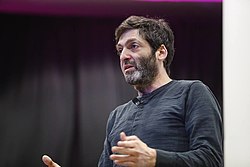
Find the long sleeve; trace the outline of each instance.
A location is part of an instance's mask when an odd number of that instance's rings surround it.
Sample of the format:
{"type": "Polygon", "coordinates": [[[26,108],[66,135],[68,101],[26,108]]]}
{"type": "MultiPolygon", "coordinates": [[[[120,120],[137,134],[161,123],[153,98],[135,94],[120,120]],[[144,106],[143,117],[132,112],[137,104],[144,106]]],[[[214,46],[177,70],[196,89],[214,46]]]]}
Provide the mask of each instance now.
{"type": "Polygon", "coordinates": [[[194,82],[190,87],[187,97],[186,101],[185,116],[185,128],[189,138],[189,151],[183,152],[171,152],[157,149],[157,158],[156,167],[164,167],[166,166],[171,167],[223,167],[223,151],[222,147],[223,143],[222,121],[220,113],[220,107],[216,99],[208,87],[200,82],[194,82]]]}
{"type": "Polygon", "coordinates": [[[111,161],[109,157],[111,153],[111,146],[109,141],[108,140],[108,135],[109,135],[113,125],[114,121],[114,110],[109,116],[109,118],[107,122],[106,131],[106,135],[104,143],[104,148],[99,160],[98,165],[98,167],[111,167],[113,166],[113,162],[111,161]]]}

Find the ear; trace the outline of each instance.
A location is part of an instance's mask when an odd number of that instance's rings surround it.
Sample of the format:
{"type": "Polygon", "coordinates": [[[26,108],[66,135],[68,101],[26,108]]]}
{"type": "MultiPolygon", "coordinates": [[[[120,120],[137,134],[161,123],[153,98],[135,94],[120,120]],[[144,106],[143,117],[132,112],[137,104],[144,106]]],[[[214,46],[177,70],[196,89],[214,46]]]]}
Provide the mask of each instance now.
{"type": "Polygon", "coordinates": [[[168,54],[168,51],[164,44],[163,44],[157,49],[156,53],[156,57],[159,61],[160,60],[164,61],[166,58],[168,54]]]}

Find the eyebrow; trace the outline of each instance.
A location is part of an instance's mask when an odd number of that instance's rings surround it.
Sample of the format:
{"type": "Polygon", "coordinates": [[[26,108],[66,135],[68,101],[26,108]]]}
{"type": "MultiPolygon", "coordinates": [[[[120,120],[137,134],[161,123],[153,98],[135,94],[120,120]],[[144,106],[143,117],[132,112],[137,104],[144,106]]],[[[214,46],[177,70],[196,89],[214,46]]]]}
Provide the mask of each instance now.
{"type": "MultiPolygon", "coordinates": [[[[131,38],[127,40],[124,45],[128,45],[126,44],[136,41],[140,44],[141,42],[136,38],[131,38]]],[[[124,46],[119,43],[117,43],[116,45],[116,49],[117,48],[121,46],[124,46]]]]}

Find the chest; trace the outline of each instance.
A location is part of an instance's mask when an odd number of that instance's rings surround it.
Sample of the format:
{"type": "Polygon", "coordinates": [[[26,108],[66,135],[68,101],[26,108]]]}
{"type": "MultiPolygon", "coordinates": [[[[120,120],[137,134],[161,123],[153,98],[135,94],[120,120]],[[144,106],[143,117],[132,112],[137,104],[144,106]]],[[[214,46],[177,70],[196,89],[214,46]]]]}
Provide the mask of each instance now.
{"type": "Polygon", "coordinates": [[[160,148],[165,147],[165,149],[172,150],[168,147],[172,147],[175,145],[180,145],[180,143],[187,144],[188,140],[185,129],[185,104],[183,100],[169,99],[159,100],[157,102],[153,102],[145,104],[141,104],[137,106],[134,106],[123,111],[124,114],[117,116],[109,136],[109,140],[112,146],[117,144],[116,143],[120,140],[119,137],[120,132],[124,132],[128,135],[135,135],[148,145],[155,148],[160,148]]]}

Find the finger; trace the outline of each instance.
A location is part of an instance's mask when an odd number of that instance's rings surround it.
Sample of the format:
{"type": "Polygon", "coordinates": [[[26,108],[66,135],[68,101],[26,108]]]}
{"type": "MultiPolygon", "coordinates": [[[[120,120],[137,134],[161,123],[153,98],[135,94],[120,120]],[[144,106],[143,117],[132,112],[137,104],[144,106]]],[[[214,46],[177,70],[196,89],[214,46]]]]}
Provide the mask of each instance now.
{"type": "Polygon", "coordinates": [[[129,141],[136,140],[140,140],[137,136],[133,135],[131,136],[126,136],[126,140],[129,141]]]}
{"type": "Polygon", "coordinates": [[[133,135],[132,136],[128,136],[124,133],[126,132],[122,132],[121,131],[120,136],[121,141],[127,141],[136,140],[140,140],[137,136],[133,135]]]}
{"type": "Polygon", "coordinates": [[[117,165],[122,166],[131,167],[135,166],[135,163],[130,161],[122,161],[116,160],[113,162],[117,165]]]}
{"type": "Polygon", "coordinates": [[[138,140],[128,140],[130,141],[127,140],[125,141],[118,141],[117,146],[122,147],[130,148],[134,148],[138,146],[140,143],[140,141],[138,140]]]}
{"type": "Polygon", "coordinates": [[[135,158],[131,156],[126,155],[122,155],[112,154],[110,157],[110,159],[114,161],[114,163],[120,166],[134,166],[135,162],[135,158]]]}
{"type": "Polygon", "coordinates": [[[127,155],[113,154],[111,156],[110,154],[110,159],[117,162],[119,161],[120,163],[127,162],[135,162],[135,157],[127,155]]]}
{"type": "Polygon", "coordinates": [[[120,134],[120,138],[123,142],[124,141],[126,140],[126,136],[125,132],[121,132],[120,134]]]}
{"type": "Polygon", "coordinates": [[[111,156],[110,154],[110,159],[113,160],[121,160],[128,159],[129,155],[119,154],[112,154],[111,156]]]}
{"type": "Polygon", "coordinates": [[[115,154],[124,154],[124,150],[127,148],[117,146],[113,146],[111,149],[111,151],[115,154]]]}
{"type": "Polygon", "coordinates": [[[116,146],[113,146],[112,148],[112,152],[117,155],[134,155],[135,153],[133,152],[135,152],[133,148],[128,148],[116,146]]]}
{"type": "Polygon", "coordinates": [[[53,161],[49,156],[45,155],[42,156],[42,161],[49,167],[60,167],[57,163],[53,162],[53,161]]]}

